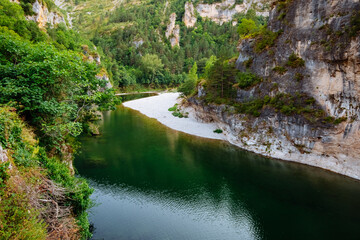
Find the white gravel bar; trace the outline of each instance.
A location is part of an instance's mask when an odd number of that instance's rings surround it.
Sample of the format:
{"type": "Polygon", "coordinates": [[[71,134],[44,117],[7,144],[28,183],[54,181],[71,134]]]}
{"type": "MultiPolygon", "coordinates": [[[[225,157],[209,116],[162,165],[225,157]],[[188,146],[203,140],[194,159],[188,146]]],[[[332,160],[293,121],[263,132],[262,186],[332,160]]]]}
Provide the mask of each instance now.
{"type": "Polygon", "coordinates": [[[220,127],[215,123],[204,123],[200,122],[193,118],[193,114],[189,114],[189,118],[179,118],[172,115],[172,112],[167,110],[172,107],[181,100],[179,100],[180,93],[162,93],[156,96],[143,98],[122,103],[124,106],[138,111],[143,114],[149,117],[157,120],[164,125],[178,131],[197,136],[205,138],[214,139],[220,139],[225,140],[226,138],[223,133],[220,134],[212,132],[216,129],[220,127]]]}

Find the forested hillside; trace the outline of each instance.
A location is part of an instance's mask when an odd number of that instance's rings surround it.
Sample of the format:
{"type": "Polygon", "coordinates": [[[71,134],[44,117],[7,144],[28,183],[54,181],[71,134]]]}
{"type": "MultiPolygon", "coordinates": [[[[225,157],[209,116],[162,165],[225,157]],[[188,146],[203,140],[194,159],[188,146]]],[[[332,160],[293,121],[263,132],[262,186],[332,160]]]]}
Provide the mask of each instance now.
{"type": "MultiPolygon", "coordinates": [[[[204,18],[195,13],[197,20],[195,27],[188,27],[184,25],[185,0],[163,1],[135,1],[113,2],[105,1],[101,3],[90,0],[81,2],[75,2],[76,6],[73,9],[73,24],[75,29],[89,37],[94,44],[98,47],[109,60],[106,64],[115,86],[124,87],[137,84],[144,84],[152,86],[176,86],[186,79],[186,74],[197,61],[199,74],[203,73],[207,61],[213,56],[229,58],[237,56],[237,43],[239,39],[236,22],[246,17],[253,20],[258,24],[265,24],[266,18],[258,15],[254,9],[235,14],[232,20],[221,25],[208,18],[204,18]],[[174,24],[179,25],[179,45],[172,47],[170,41],[174,33],[169,33],[168,39],[166,35],[170,21],[170,17],[173,13],[177,14],[174,24]]],[[[242,1],[234,1],[234,5],[226,6],[230,9],[242,1]]],[[[216,1],[204,1],[208,4],[216,1]]]]}
{"type": "MultiPolygon", "coordinates": [[[[26,19],[25,16],[34,15],[30,2],[13,3],[7,0],[0,0],[0,7],[0,160],[0,239],[77,239],[91,236],[86,210],[92,205],[89,197],[92,191],[84,180],[75,177],[72,165],[73,154],[78,150],[77,135],[90,130],[89,126],[99,117],[96,111],[111,109],[117,101],[114,96],[113,90],[106,87],[108,83],[103,76],[105,71],[101,65],[90,60],[90,49],[96,49],[93,44],[74,31],[66,27],[65,23],[44,26],[40,29],[36,22],[26,19]],[[84,55],[84,49],[89,51],[84,55]]],[[[45,1],[43,6],[48,6],[51,1],[45,1]]]]}

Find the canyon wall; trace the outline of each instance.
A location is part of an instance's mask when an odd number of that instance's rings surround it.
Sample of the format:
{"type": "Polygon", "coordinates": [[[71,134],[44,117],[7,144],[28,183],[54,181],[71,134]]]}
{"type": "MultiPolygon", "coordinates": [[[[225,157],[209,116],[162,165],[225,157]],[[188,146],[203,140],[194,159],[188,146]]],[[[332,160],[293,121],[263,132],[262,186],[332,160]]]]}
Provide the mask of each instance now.
{"type": "Polygon", "coordinates": [[[273,33],[278,33],[274,44],[260,51],[255,46],[265,37],[261,36],[250,37],[243,40],[239,46],[240,53],[236,64],[238,69],[242,71],[251,71],[264,80],[258,84],[246,89],[237,89],[237,102],[242,103],[267,96],[273,97],[280,93],[288,94],[294,96],[301,94],[313,98],[316,105],[331,119],[342,119],[336,123],[332,122],[317,121],[305,117],[300,114],[285,114],[270,107],[262,109],[260,116],[256,117],[243,114],[238,114],[234,108],[224,105],[207,104],[202,100],[206,93],[200,85],[197,97],[190,98],[186,106],[199,120],[207,122],[211,121],[218,122],[228,136],[229,141],[245,149],[271,157],[298,162],[323,168],[355,178],[360,179],[360,38],[359,34],[360,10],[359,0],[294,0],[290,1],[279,1],[271,7],[268,29],[273,33]],[[291,68],[288,63],[291,55],[296,55],[304,61],[303,65],[291,68]],[[285,70],[281,73],[274,70],[278,68],[285,70]]]}

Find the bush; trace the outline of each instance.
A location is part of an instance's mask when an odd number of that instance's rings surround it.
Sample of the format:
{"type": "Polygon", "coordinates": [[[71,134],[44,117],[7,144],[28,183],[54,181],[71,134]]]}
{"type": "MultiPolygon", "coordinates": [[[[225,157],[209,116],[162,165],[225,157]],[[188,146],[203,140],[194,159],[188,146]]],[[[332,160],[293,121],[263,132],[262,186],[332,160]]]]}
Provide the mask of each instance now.
{"type": "Polygon", "coordinates": [[[355,37],[358,33],[360,30],[360,11],[355,12],[351,17],[350,28],[350,35],[351,37],[355,37]]]}
{"type": "Polygon", "coordinates": [[[277,66],[273,68],[273,71],[276,72],[281,75],[285,74],[287,71],[288,70],[284,67],[280,66],[277,66]]]}
{"type": "Polygon", "coordinates": [[[295,53],[292,53],[289,57],[288,61],[287,61],[286,65],[293,68],[301,67],[305,66],[305,62],[302,58],[298,57],[295,53]]]}
{"type": "Polygon", "coordinates": [[[300,73],[296,73],[295,76],[295,80],[299,82],[299,81],[303,80],[304,76],[300,73]]]}
{"type": "Polygon", "coordinates": [[[247,88],[251,86],[255,85],[263,80],[254,74],[250,72],[239,72],[237,75],[236,80],[238,87],[243,88],[241,89],[247,88]]]}
{"type": "Polygon", "coordinates": [[[175,104],[174,106],[168,109],[168,111],[176,111],[177,109],[178,104],[175,104]]]}
{"type": "Polygon", "coordinates": [[[347,119],[347,117],[342,117],[340,118],[339,118],[335,120],[334,119],[334,124],[337,125],[341,123],[342,122],[346,121],[347,119]]]}
{"type": "Polygon", "coordinates": [[[188,78],[179,86],[178,91],[180,92],[184,95],[187,96],[191,95],[195,92],[196,88],[196,81],[195,83],[194,79],[188,78]]]}
{"type": "Polygon", "coordinates": [[[265,27],[267,26],[263,27],[259,34],[257,35],[255,44],[254,49],[256,53],[259,53],[263,51],[264,50],[268,49],[274,45],[276,40],[280,34],[282,32],[273,32],[270,30],[265,27]]]}
{"type": "Polygon", "coordinates": [[[216,133],[220,134],[223,133],[223,130],[219,129],[217,129],[212,132],[216,133]]]}

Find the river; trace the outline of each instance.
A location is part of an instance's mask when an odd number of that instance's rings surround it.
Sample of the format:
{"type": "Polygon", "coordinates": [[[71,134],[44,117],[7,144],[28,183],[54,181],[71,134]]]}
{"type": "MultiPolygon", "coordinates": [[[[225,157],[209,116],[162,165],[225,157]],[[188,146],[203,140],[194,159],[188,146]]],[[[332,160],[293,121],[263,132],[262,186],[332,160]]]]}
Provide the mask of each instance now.
{"type": "Polygon", "coordinates": [[[105,113],[102,125],[103,134],[98,137],[82,137],[81,153],[76,157],[75,162],[79,175],[87,179],[95,190],[92,198],[97,204],[89,212],[90,221],[95,227],[93,239],[189,239],[193,240],[222,239],[360,239],[360,182],[349,178],[316,168],[283,161],[264,158],[244,151],[225,142],[205,139],[178,132],[159,124],[156,120],[148,118],[135,111],[119,106],[117,110],[105,113]]]}

